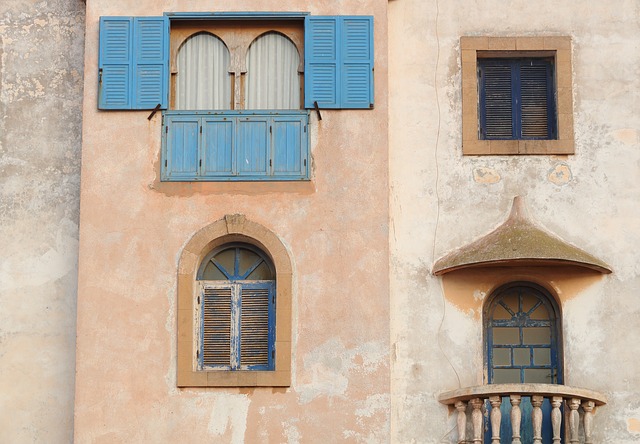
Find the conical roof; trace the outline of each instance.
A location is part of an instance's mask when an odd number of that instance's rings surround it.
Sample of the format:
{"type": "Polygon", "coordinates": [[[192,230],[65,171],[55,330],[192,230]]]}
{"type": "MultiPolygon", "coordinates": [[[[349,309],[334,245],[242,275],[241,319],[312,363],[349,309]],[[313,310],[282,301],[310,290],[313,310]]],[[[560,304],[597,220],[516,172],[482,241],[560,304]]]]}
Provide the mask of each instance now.
{"type": "Polygon", "coordinates": [[[577,266],[607,274],[612,272],[611,268],[604,262],[538,226],[528,218],[523,197],[515,196],[511,212],[505,222],[493,231],[479,239],[450,253],[435,262],[432,272],[436,275],[440,275],[456,270],[473,267],[490,266],[577,266]]]}

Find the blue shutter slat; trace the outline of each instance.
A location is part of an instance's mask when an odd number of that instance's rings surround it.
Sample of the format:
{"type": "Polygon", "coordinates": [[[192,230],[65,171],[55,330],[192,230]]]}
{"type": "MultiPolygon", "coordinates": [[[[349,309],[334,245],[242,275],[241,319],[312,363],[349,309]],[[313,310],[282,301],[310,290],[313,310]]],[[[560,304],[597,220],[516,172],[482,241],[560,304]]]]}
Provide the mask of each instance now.
{"type": "Polygon", "coordinates": [[[253,118],[239,118],[237,122],[237,128],[236,159],[237,171],[239,175],[253,176],[264,176],[268,174],[268,166],[269,126],[267,118],[251,117],[253,118]]]}
{"type": "Polygon", "coordinates": [[[167,17],[135,17],[134,22],[134,71],[136,99],[134,105],[135,109],[154,109],[159,103],[162,109],[166,109],[168,100],[169,21],[167,17]]]}
{"type": "Polygon", "coordinates": [[[342,81],[341,86],[342,108],[368,108],[373,105],[373,46],[372,17],[344,17],[342,21],[342,81]]]}
{"type": "Polygon", "coordinates": [[[339,108],[338,87],[339,78],[338,69],[338,17],[308,16],[305,20],[305,108],[313,108],[316,100],[321,108],[339,108]]]}
{"type": "Polygon", "coordinates": [[[132,67],[131,63],[132,55],[132,27],[133,19],[129,17],[100,17],[99,56],[98,66],[99,72],[98,109],[129,109],[131,105],[131,98],[132,92],[131,79],[132,67]]]}
{"type": "Polygon", "coordinates": [[[273,174],[282,176],[291,175],[301,176],[306,174],[306,149],[304,149],[304,130],[308,116],[277,117],[273,118],[273,141],[272,145],[273,153],[273,174]]]}
{"type": "Polygon", "coordinates": [[[221,118],[203,118],[203,125],[202,148],[202,174],[205,176],[229,175],[233,173],[232,167],[233,163],[232,155],[234,128],[234,120],[221,118]]]}
{"type": "Polygon", "coordinates": [[[167,132],[166,153],[165,158],[168,164],[164,166],[166,177],[172,180],[181,180],[179,179],[191,180],[197,175],[199,162],[198,153],[199,119],[195,118],[182,117],[176,117],[172,118],[167,118],[166,124],[168,128],[167,132]]]}

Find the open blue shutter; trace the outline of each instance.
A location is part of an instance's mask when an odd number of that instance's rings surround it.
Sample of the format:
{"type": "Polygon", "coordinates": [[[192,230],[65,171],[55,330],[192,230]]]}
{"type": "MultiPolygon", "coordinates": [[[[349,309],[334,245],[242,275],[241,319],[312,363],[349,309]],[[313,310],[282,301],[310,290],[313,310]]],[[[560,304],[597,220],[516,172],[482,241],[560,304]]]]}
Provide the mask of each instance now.
{"type": "Polygon", "coordinates": [[[99,71],[99,89],[98,108],[112,110],[154,109],[159,103],[162,109],[167,109],[168,95],[169,23],[167,17],[100,17],[100,46],[98,63],[99,71]]]}
{"type": "Polygon", "coordinates": [[[201,294],[202,300],[200,351],[199,363],[201,367],[209,367],[231,369],[232,331],[232,307],[234,303],[232,291],[232,286],[226,287],[206,287],[201,294]]]}
{"type": "Polygon", "coordinates": [[[318,102],[319,108],[373,108],[373,16],[306,16],[305,21],[305,108],[314,108],[314,102],[318,102]]]}
{"type": "Polygon", "coordinates": [[[100,17],[99,56],[99,88],[98,109],[130,109],[132,101],[131,77],[132,73],[132,47],[133,19],[129,17],[100,17]]]}
{"type": "Polygon", "coordinates": [[[193,116],[167,116],[165,124],[165,135],[166,139],[165,143],[166,151],[164,158],[166,163],[163,166],[163,178],[170,180],[192,180],[197,176],[199,165],[198,151],[200,119],[193,116]]]}
{"type": "Polygon", "coordinates": [[[133,105],[133,109],[153,109],[159,104],[161,109],[167,109],[168,94],[169,27],[168,17],[136,17],[134,21],[134,44],[133,48],[134,72],[134,91],[135,101],[133,105]]]}

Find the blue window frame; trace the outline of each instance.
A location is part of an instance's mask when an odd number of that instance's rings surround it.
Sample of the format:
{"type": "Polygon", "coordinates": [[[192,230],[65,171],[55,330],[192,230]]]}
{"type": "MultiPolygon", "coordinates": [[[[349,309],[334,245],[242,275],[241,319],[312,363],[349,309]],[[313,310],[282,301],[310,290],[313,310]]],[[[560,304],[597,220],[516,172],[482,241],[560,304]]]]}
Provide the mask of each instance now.
{"type": "Polygon", "coordinates": [[[275,308],[276,304],[275,275],[272,265],[262,251],[245,244],[229,244],[215,250],[207,256],[200,267],[198,278],[201,283],[201,292],[197,300],[200,330],[197,358],[199,370],[275,370],[275,308]]]}
{"type": "Polygon", "coordinates": [[[557,139],[557,124],[553,59],[547,58],[478,58],[479,92],[479,138],[487,140],[530,139],[557,139]]]}

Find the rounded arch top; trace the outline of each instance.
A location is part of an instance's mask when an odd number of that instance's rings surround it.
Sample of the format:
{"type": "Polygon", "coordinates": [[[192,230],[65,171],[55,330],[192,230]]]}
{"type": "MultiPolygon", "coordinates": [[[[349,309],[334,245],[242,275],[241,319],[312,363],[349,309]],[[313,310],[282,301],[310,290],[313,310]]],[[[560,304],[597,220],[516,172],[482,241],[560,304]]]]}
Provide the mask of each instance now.
{"type": "Polygon", "coordinates": [[[483,308],[483,315],[486,319],[491,315],[497,304],[513,290],[529,290],[529,293],[542,300],[549,311],[549,316],[554,319],[561,320],[561,307],[557,295],[546,287],[538,283],[526,280],[518,280],[505,283],[492,290],[489,297],[484,301],[483,308]]]}
{"type": "Polygon", "coordinates": [[[179,261],[179,273],[189,275],[194,278],[202,261],[215,249],[229,243],[238,242],[254,246],[267,255],[274,267],[276,275],[291,274],[293,270],[291,258],[285,246],[276,234],[262,225],[247,219],[244,215],[236,214],[234,215],[227,215],[223,218],[204,227],[195,233],[187,243],[184,248],[179,261]]]}

